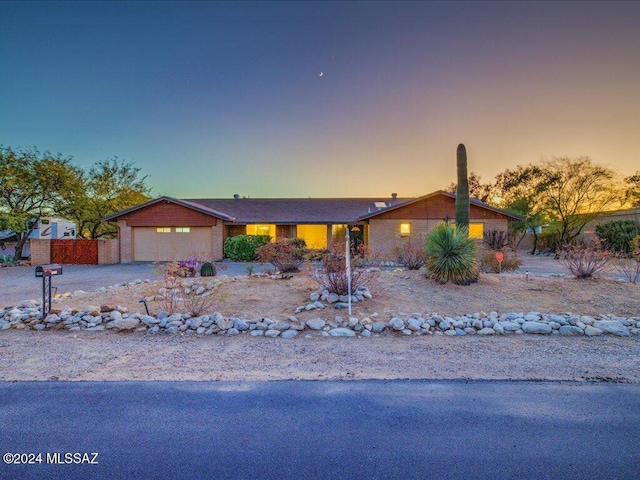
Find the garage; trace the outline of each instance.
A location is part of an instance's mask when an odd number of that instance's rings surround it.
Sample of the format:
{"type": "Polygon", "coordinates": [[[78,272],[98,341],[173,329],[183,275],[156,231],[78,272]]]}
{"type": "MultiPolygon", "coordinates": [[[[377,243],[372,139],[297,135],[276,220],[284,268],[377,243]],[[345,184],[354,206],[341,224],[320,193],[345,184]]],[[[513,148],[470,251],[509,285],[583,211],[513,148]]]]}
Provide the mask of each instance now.
{"type": "Polygon", "coordinates": [[[213,259],[213,229],[209,227],[132,227],[133,255],[133,261],[180,261],[192,256],[202,259],[213,259]]]}

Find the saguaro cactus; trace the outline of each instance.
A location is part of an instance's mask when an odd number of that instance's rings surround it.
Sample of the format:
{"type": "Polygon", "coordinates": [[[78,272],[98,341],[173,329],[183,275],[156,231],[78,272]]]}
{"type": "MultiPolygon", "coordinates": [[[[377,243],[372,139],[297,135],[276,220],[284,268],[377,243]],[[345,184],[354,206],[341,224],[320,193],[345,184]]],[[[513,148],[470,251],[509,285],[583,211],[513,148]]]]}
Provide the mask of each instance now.
{"type": "Polygon", "coordinates": [[[464,144],[459,144],[457,148],[457,186],[455,207],[456,211],[456,228],[461,230],[463,229],[468,232],[470,211],[469,194],[469,188],[467,170],[467,156],[464,144]]]}

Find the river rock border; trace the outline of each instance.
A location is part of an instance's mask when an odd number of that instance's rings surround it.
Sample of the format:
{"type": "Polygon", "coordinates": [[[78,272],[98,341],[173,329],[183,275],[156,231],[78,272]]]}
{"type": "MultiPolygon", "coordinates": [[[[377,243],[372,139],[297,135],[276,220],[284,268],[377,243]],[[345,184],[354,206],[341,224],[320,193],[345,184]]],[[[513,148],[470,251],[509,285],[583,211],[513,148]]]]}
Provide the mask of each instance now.
{"type": "Polygon", "coordinates": [[[106,330],[195,335],[218,335],[233,336],[243,334],[254,336],[292,338],[304,332],[309,336],[313,333],[328,337],[369,337],[386,333],[402,336],[431,335],[461,336],[472,335],[514,335],[521,334],[583,336],[591,337],[608,334],[625,337],[640,336],[640,317],[621,317],[609,314],[596,317],[569,313],[563,314],[547,314],[536,312],[512,313],[483,312],[452,317],[437,314],[398,316],[386,321],[379,320],[376,314],[361,318],[336,316],[332,319],[315,318],[304,321],[293,315],[284,320],[265,318],[246,319],[242,318],[226,318],[217,312],[195,317],[187,313],[178,313],[171,315],[163,311],[156,316],[128,312],[124,307],[88,306],[82,310],[58,309],[43,320],[37,302],[25,301],[14,307],[9,307],[0,311],[0,330],[17,329],[81,331],[102,331],[106,330]]]}

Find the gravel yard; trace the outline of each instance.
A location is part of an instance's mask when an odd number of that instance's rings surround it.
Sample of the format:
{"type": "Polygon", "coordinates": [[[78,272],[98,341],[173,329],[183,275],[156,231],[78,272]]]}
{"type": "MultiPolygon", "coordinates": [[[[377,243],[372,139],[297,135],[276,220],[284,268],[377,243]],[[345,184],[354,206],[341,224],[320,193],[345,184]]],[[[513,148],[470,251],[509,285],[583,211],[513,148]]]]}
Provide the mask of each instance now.
{"type": "MultiPolygon", "coordinates": [[[[402,335],[388,330],[370,337],[328,338],[307,330],[293,339],[252,337],[246,334],[233,337],[172,334],[94,332],[42,331],[8,329],[0,332],[0,380],[170,380],[401,379],[482,379],[604,381],[640,382],[640,336],[620,337],[605,335],[591,338],[554,335],[449,336],[439,335],[402,335]]],[[[581,281],[538,273],[552,271],[558,264],[549,258],[534,258],[523,266],[533,272],[527,280],[522,273],[499,275],[483,275],[479,282],[470,286],[437,285],[416,271],[379,271],[368,284],[374,298],[354,305],[353,316],[387,322],[393,317],[436,312],[443,315],[460,315],[477,312],[517,312],[572,313],[596,316],[609,313],[629,317],[640,317],[640,286],[620,283],[609,279],[581,281]]],[[[306,304],[317,285],[308,275],[301,273],[288,280],[273,280],[267,277],[221,276],[222,288],[212,308],[226,317],[287,319],[297,307],[306,304]]],[[[159,284],[151,282],[74,295],[53,304],[57,308],[81,309],[89,305],[124,305],[131,312],[143,312],[138,300],[157,291],[159,284]]],[[[68,269],[75,288],[82,289],[82,278],[87,277],[93,284],[114,285],[116,278],[124,282],[144,277],[141,273],[153,269],[149,263],[132,266],[68,269]]],[[[0,270],[4,305],[13,304],[25,298],[19,287],[40,281],[25,275],[26,268],[0,270]],[[19,286],[12,289],[7,279],[19,286]]],[[[326,320],[347,313],[328,307],[324,309],[297,313],[301,322],[321,317],[326,320]]],[[[150,310],[157,313],[162,305],[151,301],[150,310]]],[[[64,277],[58,277],[54,282],[59,285],[64,277]]]]}

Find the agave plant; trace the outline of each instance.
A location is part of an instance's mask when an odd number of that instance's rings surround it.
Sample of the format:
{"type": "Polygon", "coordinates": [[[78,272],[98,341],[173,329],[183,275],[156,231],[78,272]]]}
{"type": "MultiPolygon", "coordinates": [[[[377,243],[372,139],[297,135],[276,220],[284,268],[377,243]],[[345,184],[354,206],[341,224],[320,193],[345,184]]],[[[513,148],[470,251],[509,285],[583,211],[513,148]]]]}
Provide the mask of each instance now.
{"type": "Polygon", "coordinates": [[[426,240],[425,252],[427,256],[427,270],[428,276],[443,284],[449,281],[459,285],[468,285],[478,280],[479,272],[479,267],[476,255],[476,244],[474,240],[469,238],[465,228],[455,228],[443,222],[435,228],[428,236],[426,240]]]}

